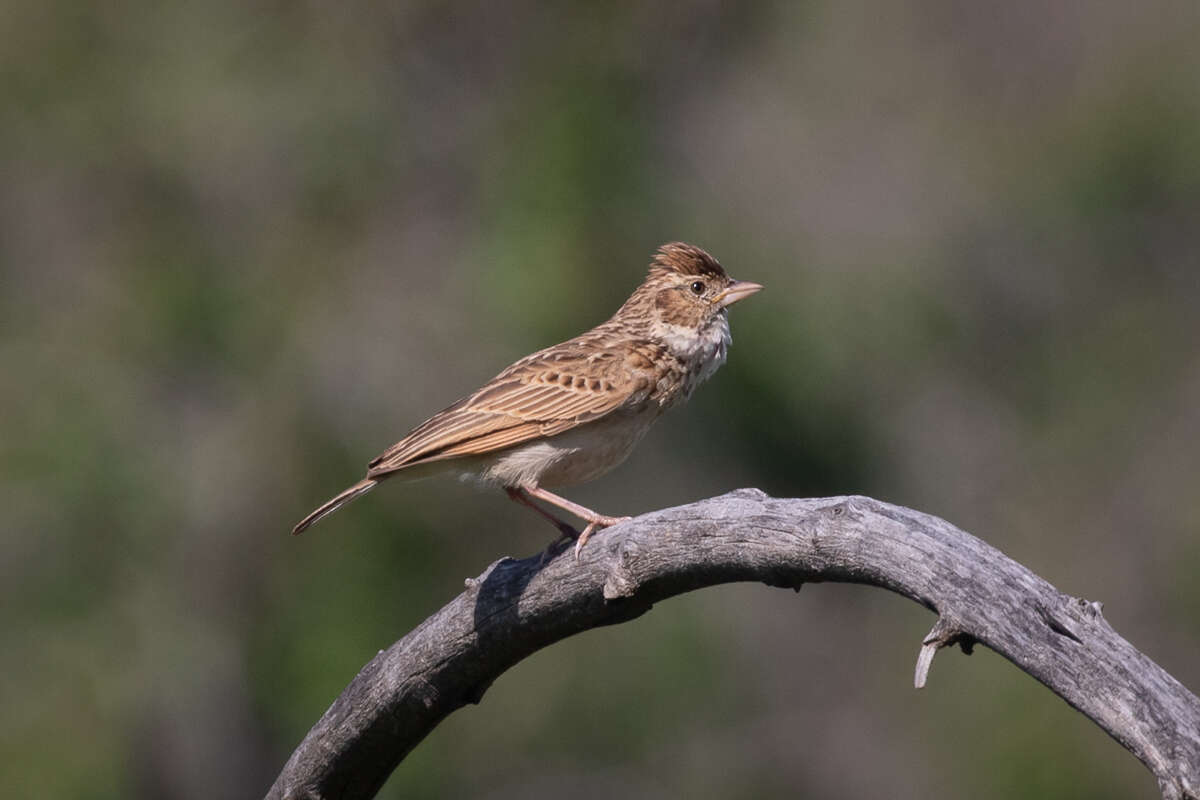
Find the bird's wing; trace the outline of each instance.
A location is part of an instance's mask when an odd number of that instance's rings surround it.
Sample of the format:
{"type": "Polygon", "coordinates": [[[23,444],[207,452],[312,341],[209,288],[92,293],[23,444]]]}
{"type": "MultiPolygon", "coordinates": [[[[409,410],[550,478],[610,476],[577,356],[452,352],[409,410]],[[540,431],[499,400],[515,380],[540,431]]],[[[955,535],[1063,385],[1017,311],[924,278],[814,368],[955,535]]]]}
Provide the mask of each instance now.
{"type": "Polygon", "coordinates": [[[553,435],[604,416],[625,405],[636,405],[648,396],[655,382],[648,358],[632,358],[618,350],[566,351],[553,347],[517,362],[480,389],[424,422],[369,464],[367,477],[377,477],[418,463],[493,452],[540,437],[553,435]]]}

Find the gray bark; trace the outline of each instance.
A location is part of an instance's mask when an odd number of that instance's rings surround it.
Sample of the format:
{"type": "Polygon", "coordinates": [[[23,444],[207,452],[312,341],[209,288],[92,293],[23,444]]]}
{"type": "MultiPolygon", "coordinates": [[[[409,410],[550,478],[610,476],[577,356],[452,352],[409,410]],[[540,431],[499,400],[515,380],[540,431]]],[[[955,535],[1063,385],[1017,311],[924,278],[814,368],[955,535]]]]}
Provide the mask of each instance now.
{"type": "Polygon", "coordinates": [[[449,712],[478,701],[497,676],[536,650],[580,631],[636,618],[659,600],[694,589],[732,581],[753,581],[799,589],[803,582],[837,581],[874,585],[900,593],[939,615],[918,654],[915,684],[923,687],[934,653],[943,646],[985,644],[1051,689],[1131,751],[1157,778],[1164,798],[1200,800],[1200,699],[1118,635],[1102,616],[1100,604],[1068,596],[982,541],[931,515],[867,498],[774,499],[756,490],[742,490],[716,498],[648,514],[597,534],[575,562],[569,548],[542,564],[539,558],[498,560],[451,602],[365,666],[298,746],[266,797],[271,798],[370,798],[400,762],[449,712]]]}

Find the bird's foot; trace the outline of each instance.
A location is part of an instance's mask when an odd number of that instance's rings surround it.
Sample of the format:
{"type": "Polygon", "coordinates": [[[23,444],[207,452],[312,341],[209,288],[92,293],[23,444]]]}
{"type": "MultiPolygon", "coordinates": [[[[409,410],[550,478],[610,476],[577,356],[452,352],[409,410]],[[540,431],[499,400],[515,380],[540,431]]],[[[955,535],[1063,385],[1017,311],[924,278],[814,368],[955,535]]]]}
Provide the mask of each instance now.
{"type": "Polygon", "coordinates": [[[597,530],[615,525],[633,518],[628,516],[622,517],[611,517],[598,514],[595,518],[590,520],[584,529],[575,540],[574,557],[577,562],[582,549],[592,534],[597,530]]]}

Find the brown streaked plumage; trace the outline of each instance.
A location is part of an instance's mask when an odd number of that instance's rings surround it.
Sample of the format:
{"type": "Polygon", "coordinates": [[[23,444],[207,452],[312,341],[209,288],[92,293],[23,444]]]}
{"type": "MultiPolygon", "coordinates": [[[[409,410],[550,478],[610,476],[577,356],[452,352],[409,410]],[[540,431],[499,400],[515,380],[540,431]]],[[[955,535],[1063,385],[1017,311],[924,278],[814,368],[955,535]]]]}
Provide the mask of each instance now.
{"type": "Polygon", "coordinates": [[[732,280],[714,258],[698,247],[678,242],[664,245],[653,258],[646,279],[609,320],[581,335],[518,360],[473,393],[430,418],[369,463],[366,477],[313,511],[292,530],[296,534],[374,487],[379,481],[395,475],[420,476],[439,471],[457,472],[505,489],[511,497],[550,519],[565,536],[577,537],[576,556],[592,531],[626,519],[601,515],[547,491],[547,487],[569,486],[596,478],[621,463],[655,419],[667,409],[682,402],[723,363],[730,341],[727,306],[763,288],[758,284],[732,280]],[[582,533],[532,501],[534,497],[559,507],[588,522],[582,533]]]}

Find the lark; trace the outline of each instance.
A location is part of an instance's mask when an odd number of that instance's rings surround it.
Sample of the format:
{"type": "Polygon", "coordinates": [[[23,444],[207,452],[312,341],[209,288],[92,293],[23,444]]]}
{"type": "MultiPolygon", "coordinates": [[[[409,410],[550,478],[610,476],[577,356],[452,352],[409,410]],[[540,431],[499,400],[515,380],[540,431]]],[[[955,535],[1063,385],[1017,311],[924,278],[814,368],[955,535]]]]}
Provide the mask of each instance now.
{"type": "Polygon", "coordinates": [[[728,307],[764,288],[760,284],[731,279],[716,259],[697,246],[676,242],[663,245],[652,259],[647,277],[609,320],[576,337],[518,360],[475,391],[422,423],[368,464],[366,476],[310,513],[292,529],[295,535],[391,477],[418,478],[447,471],[504,489],[510,497],[551,521],[563,536],[575,540],[575,558],[594,531],[630,519],[600,514],[549,491],[594,480],[623,462],[659,415],[687,400],[699,384],[711,377],[725,360],[731,342],[728,307]],[[586,522],[582,532],[537,503],[538,499],[586,522]]]}

